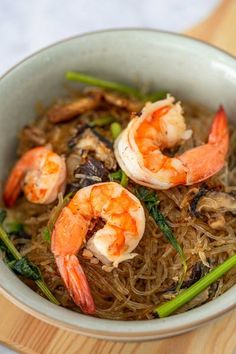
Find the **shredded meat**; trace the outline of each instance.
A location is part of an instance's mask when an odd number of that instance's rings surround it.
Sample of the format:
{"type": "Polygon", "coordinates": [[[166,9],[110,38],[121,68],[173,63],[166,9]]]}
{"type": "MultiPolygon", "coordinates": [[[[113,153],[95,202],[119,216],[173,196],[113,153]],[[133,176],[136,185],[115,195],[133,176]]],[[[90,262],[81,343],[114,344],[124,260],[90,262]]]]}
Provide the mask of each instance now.
{"type": "Polygon", "coordinates": [[[106,101],[107,102],[118,107],[127,109],[128,111],[133,112],[139,112],[143,106],[143,103],[139,101],[136,101],[119,96],[113,93],[104,92],[104,98],[106,101]]]}
{"type": "Polygon", "coordinates": [[[31,148],[38,146],[45,145],[46,141],[45,132],[36,126],[27,126],[29,125],[25,126],[21,132],[20,137],[20,144],[18,150],[19,155],[21,155],[31,148]]]}
{"type": "Polygon", "coordinates": [[[98,106],[101,98],[101,94],[97,91],[95,92],[91,92],[89,96],[85,97],[82,97],[72,101],[65,103],[56,103],[47,113],[47,115],[49,119],[52,123],[58,123],[68,121],[72,119],[77,116],[94,109],[98,106]]]}

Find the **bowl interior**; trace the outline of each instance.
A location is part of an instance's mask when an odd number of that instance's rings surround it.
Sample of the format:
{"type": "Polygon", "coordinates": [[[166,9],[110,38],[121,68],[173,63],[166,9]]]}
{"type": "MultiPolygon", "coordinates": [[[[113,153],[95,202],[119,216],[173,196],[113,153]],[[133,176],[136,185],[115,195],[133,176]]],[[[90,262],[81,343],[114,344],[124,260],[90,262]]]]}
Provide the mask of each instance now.
{"type": "MultiPolygon", "coordinates": [[[[64,73],[69,70],[76,70],[103,78],[142,87],[143,85],[153,90],[163,89],[184,100],[199,102],[213,109],[217,109],[220,103],[224,105],[229,116],[232,120],[236,115],[235,95],[236,83],[236,64],[235,59],[227,54],[205,44],[182,36],[161,32],[145,30],[119,30],[93,33],[67,40],[43,50],[30,57],[5,75],[0,81],[0,178],[3,183],[11,163],[15,158],[15,152],[17,141],[17,134],[21,127],[35,117],[35,103],[40,102],[47,106],[57,98],[66,95],[68,91],[64,73]]],[[[49,322],[72,329],[81,333],[104,338],[128,340],[140,340],[166,337],[189,330],[209,319],[213,318],[235,306],[236,302],[236,286],[231,289],[219,298],[187,313],[160,320],[129,322],[102,320],[78,314],[52,304],[39,296],[26,286],[1,262],[0,267],[0,285],[3,291],[11,300],[35,315],[49,322]]]]}

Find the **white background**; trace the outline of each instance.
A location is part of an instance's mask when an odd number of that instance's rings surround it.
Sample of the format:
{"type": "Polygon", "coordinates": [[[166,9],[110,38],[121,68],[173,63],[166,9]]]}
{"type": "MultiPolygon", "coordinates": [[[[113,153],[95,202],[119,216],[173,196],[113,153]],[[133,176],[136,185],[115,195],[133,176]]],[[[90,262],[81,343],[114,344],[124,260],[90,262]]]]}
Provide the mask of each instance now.
{"type": "MultiPolygon", "coordinates": [[[[135,27],[142,27],[160,29],[172,31],[182,31],[191,27],[207,17],[219,2],[219,0],[37,0],[0,0],[0,75],[26,56],[37,50],[63,38],[85,32],[110,28],[135,27]]],[[[0,354],[14,353],[0,345],[0,354]]]]}
{"type": "Polygon", "coordinates": [[[0,0],[0,75],[13,65],[26,56],[39,49],[47,45],[66,37],[84,32],[107,28],[128,27],[143,27],[156,28],[174,31],[182,31],[192,26],[208,16],[219,0],[37,0],[0,0]]]}

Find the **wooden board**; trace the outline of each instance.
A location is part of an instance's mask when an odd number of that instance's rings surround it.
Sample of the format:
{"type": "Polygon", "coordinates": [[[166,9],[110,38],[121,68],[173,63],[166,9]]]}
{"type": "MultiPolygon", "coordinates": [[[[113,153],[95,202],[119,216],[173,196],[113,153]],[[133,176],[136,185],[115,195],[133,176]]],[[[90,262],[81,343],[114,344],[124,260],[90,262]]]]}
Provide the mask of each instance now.
{"type": "Polygon", "coordinates": [[[10,303],[4,298],[0,296],[0,341],[1,341],[20,352],[31,354],[71,354],[75,353],[86,354],[141,354],[145,353],[150,354],[233,354],[234,348],[236,351],[236,311],[215,322],[187,334],[165,340],[141,343],[120,343],[116,342],[99,340],[81,336],[71,332],[60,329],[42,322],[27,314],[10,303]]]}
{"type": "MultiPolygon", "coordinates": [[[[0,342],[6,344],[19,352],[33,354],[58,354],[62,353],[70,354],[74,353],[89,354],[170,354],[231,354],[236,353],[236,311],[231,313],[213,323],[204,326],[190,333],[169,339],[160,341],[141,343],[120,343],[93,339],[81,336],[71,332],[63,330],[45,323],[32,317],[15,306],[8,301],[4,297],[0,296],[0,342]]],[[[236,55],[236,0],[225,0],[221,4],[212,15],[212,16],[191,30],[187,32],[188,35],[196,37],[216,45],[233,54],[236,55]]]]}

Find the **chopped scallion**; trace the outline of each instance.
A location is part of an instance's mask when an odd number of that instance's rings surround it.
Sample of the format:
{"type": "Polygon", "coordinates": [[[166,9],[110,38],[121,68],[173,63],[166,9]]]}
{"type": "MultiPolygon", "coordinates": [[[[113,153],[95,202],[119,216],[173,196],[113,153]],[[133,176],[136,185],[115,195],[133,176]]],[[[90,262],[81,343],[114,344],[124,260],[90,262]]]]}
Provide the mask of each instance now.
{"type": "Polygon", "coordinates": [[[115,122],[111,124],[110,128],[113,139],[114,140],[119,136],[122,130],[120,123],[116,122],[115,122]]]}

